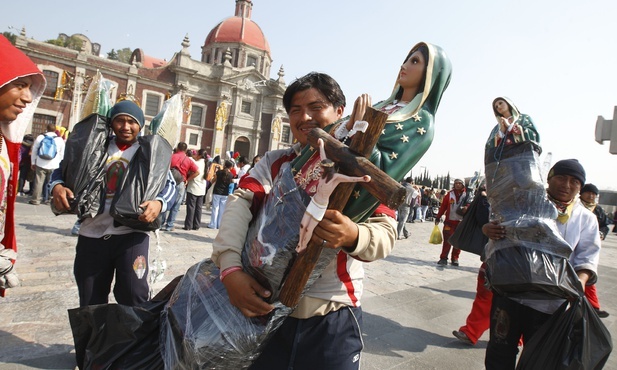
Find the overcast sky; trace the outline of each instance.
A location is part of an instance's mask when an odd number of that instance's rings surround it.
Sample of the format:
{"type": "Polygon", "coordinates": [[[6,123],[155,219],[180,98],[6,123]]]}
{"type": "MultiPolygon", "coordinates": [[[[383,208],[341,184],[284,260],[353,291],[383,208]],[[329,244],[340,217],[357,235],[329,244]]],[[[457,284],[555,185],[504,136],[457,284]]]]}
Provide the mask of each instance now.
{"type": "MultiPolygon", "coordinates": [[[[273,62],[272,79],[283,64],[287,83],[311,71],[327,72],[338,81],[346,94],[349,108],[360,93],[370,93],[375,103],[389,96],[399,67],[410,48],[421,40],[444,47],[453,64],[453,76],[436,115],[436,132],[433,144],[414,170],[414,175],[426,168],[432,176],[449,174],[454,177],[466,177],[483,168],[484,142],[496,122],[491,109],[491,101],[498,96],[510,97],[521,111],[531,116],[540,134],[544,153],[551,152],[553,161],[569,158],[578,158],[587,171],[588,180],[603,189],[617,190],[617,155],[609,154],[608,143],[601,145],[594,141],[595,125],[598,115],[611,120],[617,100],[617,1],[536,0],[436,1],[386,0],[380,2],[365,0],[314,0],[306,2],[254,0],[252,19],[262,28],[271,47],[273,62]]],[[[121,1],[91,2],[68,0],[61,2],[35,0],[28,3],[29,11],[8,11],[0,13],[0,28],[17,33],[24,26],[28,36],[41,41],[54,38],[60,33],[82,33],[101,45],[103,56],[112,49],[142,48],[147,55],[168,60],[181,49],[181,42],[186,34],[190,37],[192,58],[199,60],[202,46],[209,31],[221,21],[234,14],[235,0],[188,1],[178,2],[151,0],[146,3],[121,1]]]]}

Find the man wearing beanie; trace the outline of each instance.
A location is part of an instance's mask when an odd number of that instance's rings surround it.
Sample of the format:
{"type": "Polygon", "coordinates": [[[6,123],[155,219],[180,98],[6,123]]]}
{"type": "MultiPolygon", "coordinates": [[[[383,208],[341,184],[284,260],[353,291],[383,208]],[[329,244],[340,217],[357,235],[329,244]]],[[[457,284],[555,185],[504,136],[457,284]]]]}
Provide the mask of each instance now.
{"type": "MultiPolygon", "coordinates": [[[[597,219],[598,223],[600,236],[601,240],[604,240],[605,236],[609,232],[609,228],[607,224],[607,217],[603,209],[597,203],[597,198],[599,194],[598,188],[593,183],[589,183],[584,185],[581,190],[579,199],[586,208],[593,212],[597,219]]],[[[594,284],[586,287],[585,291],[585,295],[592,306],[596,311],[599,317],[604,318],[609,316],[609,313],[600,309],[599,298],[598,300],[596,285],[594,284]]]]}
{"type": "MultiPolygon", "coordinates": [[[[87,217],[82,220],[77,243],[74,270],[81,306],[107,303],[112,281],[115,277],[114,296],[119,304],[134,306],[149,299],[148,274],[148,260],[149,238],[148,232],[132,228],[119,223],[110,215],[110,208],[115,195],[119,191],[130,162],[140,147],[138,136],[145,123],[143,111],[133,101],[125,100],[114,105],[108,113],[108,121],[114,135],[107,148],[108,157],[105,166],[105,190],[97,214],[93,217],[87,217]]],[[[166,182],[163,189],[155,199],[147,200],[139,205],[143,212],[138,219],[145,223],[153,222],[174,198],[175,192],[175,184],[172,177],[168,172],[167,163],[160,163],[166,168],[159,170],[168,173],[166,182]]],[[[52,176],[53,205],[62,212],[70,209],[69,200],[75,197],[72,190],[64,186],[61,170],[56,170],[52,176]]]]}
{"type": "MultiPolygon", "coordinates": [[[[548,184],[547,196],[557,208],[558,214],[556,222],[558,231],[572,249],[569,260],[584,288],[596,282],[600,248],[597,218],[576,198],[586,180],[585,170],[576,159],[559,160],[550,170],[547,179],[548,184]]],[[[523,301],[512,299],[494,292],[491,314],[491,336],[487,349],[485,364],[487,369],[515,369],[518,343],[522,335],[527,343],[541,326],[550,319],[551,316],[559,307],[564,300],[546,293],[546,298],[523,301]]],[[[483,231],[490,239],[497,240],[506,238],[506,228],[498,224],[490,223],[483,226],[483,231]]]]}

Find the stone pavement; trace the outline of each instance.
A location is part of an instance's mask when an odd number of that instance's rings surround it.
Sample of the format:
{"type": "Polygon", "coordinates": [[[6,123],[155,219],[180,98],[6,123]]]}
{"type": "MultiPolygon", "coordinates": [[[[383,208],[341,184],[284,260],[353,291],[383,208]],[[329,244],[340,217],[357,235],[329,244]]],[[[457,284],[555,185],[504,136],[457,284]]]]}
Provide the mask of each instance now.
{"type": "MultiPolygon", "coordinates": [[[[464,323],[474,297],[477,273],[480,262],[477,256],[463,252],[460,267],[437,267],[436,263],[441,247],[427,243],[433,222],[406,224],[413,237],[398,242],[392,254],[384,260],[366,264],[365,294],[362,300],[364,311],[364,337],[365,345],[361,365],[363,370],[406,369],[482,369],[488,333],[484,335],[474,348],[458,342],[450,333],[464,323]]],[[[23,285],[8,291],[7,297],[0,299],[0,369],[71,369],[75,367],[72,337],[66,310],[78,306],[77,291],[72,272],[76,238],[69,235],[75,216],[53,216],[48,206],[34,206],[27,204],[27,199],[19,197],[16,213],[19,254],[16,268],[23,285]]],[[[168,266],[163,280],[155,284],[153,289],[155,294],[174,277],[183,274],[191,265],[210,255],[215,231],[203,227],[198,231],[185,231],[181,229],[184,214],[182,210],[176,223],[176,231],[160,233],[161,257],[166,260],[168,266]]],[[[612,314],[603,321],[616,339],[617,335],[617,273],[617,235],[611,233],[603,244],[598,289],[603,308],[612,314]]],[[[605,369],[617,369],[617,359],[612,355],[605,369]]],[[[155,240],[153,236],[150,255],[151,259],[157,255],[155,240]]],[[[206,213],[203,220],[205,225],[210,215],[206,213]]]]}

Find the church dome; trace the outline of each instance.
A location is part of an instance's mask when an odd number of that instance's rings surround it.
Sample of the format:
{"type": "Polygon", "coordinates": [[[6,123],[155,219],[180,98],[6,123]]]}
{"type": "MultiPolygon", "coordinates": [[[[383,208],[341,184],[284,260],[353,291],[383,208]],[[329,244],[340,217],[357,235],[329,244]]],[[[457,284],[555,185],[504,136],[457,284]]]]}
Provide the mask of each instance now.
{"type": "Polygon", "coordinates": [[[255,22],[250,19],[252,7],[252,2],[247,0],[237,0],[235,16],[228,18],[220,23],[210,31],[205,41],[204,49],[214,43],[240,43],[257,48],[266,52],[270,56],[270,47],[260,27],[255,22]]]}

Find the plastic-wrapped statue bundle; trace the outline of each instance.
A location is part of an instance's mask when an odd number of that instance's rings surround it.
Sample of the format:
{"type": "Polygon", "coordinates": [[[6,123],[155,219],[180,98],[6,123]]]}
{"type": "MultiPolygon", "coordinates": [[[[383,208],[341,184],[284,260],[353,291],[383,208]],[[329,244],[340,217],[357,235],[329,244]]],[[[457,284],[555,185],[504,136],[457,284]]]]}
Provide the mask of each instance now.
{"type": "Polygon", "coordinates": [[[547,197],[544,184],[546,177],[542,172],[539,157],[541,149],[537,144],[528,141],[520,143],[488,149],[485,155],[485,170],[487,182],[487,196],[491,205],[492,219],[499,221],[501,225],[506,227],[506,238],[499,240],[489,240],[485,250],[488,276],[492,288],[503,295],[511,296],[515,295],[527,298],[539,298],[545,293],[563,297],[572,295],[577,296],[575,273],[567,261],[572,249],[561,236],[556,226],[557,210],[547,197]]]}
{"type": "MultiPolygon", "coordinates": [[[[161,336],[165,366],[169,369],[239,369],[248,367],[259,354],[268,337],[276,330],[292,310],[278,302],[278,295],[287,270],[293,261],[298,240],[299,224],[310,198],[305,192],[298,189],[288,164],[285,163],[272,190],[267,197],[264,206],[249,229],[242,255],[243,268],[273,293],[269,301],[277,307],[267,317],[247,318],[235,307],[230,304],[226,289],[220,280],[220,271],[211,260],[207,259],[191,267],[175,290],[163,315],[161,336]]],[[[318,265],[307,285],[309,287],[324,267],[318,265]]]]}

